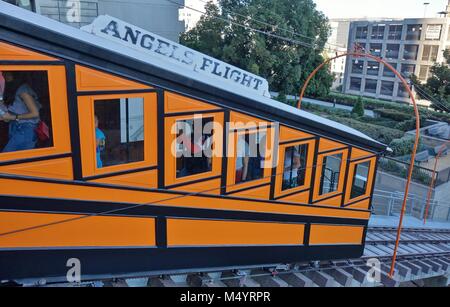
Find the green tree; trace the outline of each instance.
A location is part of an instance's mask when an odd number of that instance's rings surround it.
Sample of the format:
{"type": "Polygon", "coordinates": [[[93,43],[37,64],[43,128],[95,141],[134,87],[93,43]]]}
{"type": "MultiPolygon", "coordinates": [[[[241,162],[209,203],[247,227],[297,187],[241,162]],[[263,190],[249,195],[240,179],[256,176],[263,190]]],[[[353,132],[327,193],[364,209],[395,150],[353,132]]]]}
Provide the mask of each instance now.
{"type": "Polygon", "coordinates": [[[362,98],[360,97],[358,97],[358,99],[353,108],[351,112],[351,114],[356,116],[360,117],[364,116],[365,112],[364,108],[364,104],[362,98]]]}
{"type": "Polygon", "coordinates": [[[422,85],[416,76],[412,76],[411,79],[412,83],[419,86],[425,94],[418,93],[419,97],[423,99],[430,100],[430,96],[435,102],[432,101],[432,107],[436,110],[444,111],[450,113],[450,69],[449,65],[450,61],[450,50],[448,49],[444,51],[445,63],[440,64],[436,64],[430,69],[431,77],[427,80],[426,84],[422,85]]]}
{"type": "MultiPolygon", "coordinates": [[[[206,13],[192,30],[181,35],[180,42],[185,45],[268,79],[271,90],[280,93],[281,97],[288,94],[297,94],[309,74],[324,60],[321,55],[329,34],[329,27],[325,16],[316,10],[316,6],[312,0],[286,0],[282,1],[264,0],[219,0],[218,6],[210,2],[205,7],[206,13]],[[288,38],[289,41],[266,35],[261,32],[288,38]]],[[[332,83],[333,77],[325,66],[311,82],[306,94],[312,96],[326,96],[332,83]]]]}

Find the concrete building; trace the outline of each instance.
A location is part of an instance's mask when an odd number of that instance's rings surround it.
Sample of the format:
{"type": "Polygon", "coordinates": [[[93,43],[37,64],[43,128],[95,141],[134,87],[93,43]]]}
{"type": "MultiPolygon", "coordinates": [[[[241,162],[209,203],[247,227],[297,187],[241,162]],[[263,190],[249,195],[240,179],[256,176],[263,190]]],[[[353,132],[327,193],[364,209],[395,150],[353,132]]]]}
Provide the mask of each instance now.
{"type": "MultiPolygon", "coordinates": [[[[433,64],[444,60],[443,55],[444,50],[450,47],[450,18],[444,17],[442,18],[428,18],[393,20],[363,21],[355,21],[350,24],[348,44],[348,50],[353,51],[355,45],[362,46],[367,52],[385,59],[406,77],[415,74],[421,81],[425,82],[429,76],[430,69],[433,64]]],[[[346,66],[343,89],[345,93],[361,95],[395,101],[409,102],[409,95],[392,72],[374,61],[349,57],[346,66]]]]}
{"type": "Polygon", "coordinates": [[[131,1],[123,0],[40,0],[6,0],[6,2],[12,3],[24,8],[45,16],[76,27],[81,27],[90,23],[99,15],[106,14],[118,18],[176,42],[179,40],[179,35],[185,30],[184,21],[179,20],[179,10],[184,4],[184,0],[176,0],[180,5],[175,4],[164,0],[135,0],[131,1]]]}

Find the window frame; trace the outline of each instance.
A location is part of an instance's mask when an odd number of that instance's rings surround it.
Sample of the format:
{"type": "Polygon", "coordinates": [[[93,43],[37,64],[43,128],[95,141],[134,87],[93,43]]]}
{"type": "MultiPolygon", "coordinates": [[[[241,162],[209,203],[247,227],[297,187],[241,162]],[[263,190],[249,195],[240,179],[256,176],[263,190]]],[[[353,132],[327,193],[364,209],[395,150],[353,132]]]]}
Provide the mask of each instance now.
{"type": "MultiPolygon", "coordinates": [[[[272,167],[267,167],[263,169],[263,177],[259,179],[244,182],[236,184],[236,162],[239,136],[244,135],[256,133],[266,132],[266,136],[267,140],[266,145],[266,153],[270,153],[271,159],[266,159],[266,163],[271,163],[273,160],[274,148],[270,148],[272,137],[272,133],[275,133],[274,128],[269,126],[265,127],[256,127],[243,130],[239,130],[229,131],[229,135],[234,134],[233,136],[229,137],[229,140],[233,140],[235,146],[228,146],[227,157],[227,170],[226,191],[227,193],[258,186],[264,184],[271,184],[272,167]],[[234,149],[234,152],[231,150],[234,149]]],[[[278,143],[275,139],[275,144],[272,144],[276,147],[278,143]]]]}
{"type": "Polygon", "coordinates": [[[344,181],[346,174],[346,169],[348,161],[348,157],[349,153],[347,148],[339,149],[324,153],[318,154],[316,168],[314,188],[313,198],[315,202],[325,199],[331,198],[334,196],[338,196],[343,194],[344,188],[344,181]],[[322,180],[323,160],[324,162],[325,157],[332,156],[338,154],[342,154],[342,159],[339,178],[338,186],[336,190],[332,192],[320,195],[320,187],[322,180]]]}
{"type": "Polygon", "coordinates": [[[371,157],[352,162],[350,162],[347,185],[346,189],[345,198],[345,203],[353,202],[357,202],[366,199],[371,196],[372,191],[372,187],[374,183],[375,166],[376,160],[376,156],[371,157]],[[353,198],[351,196],[355,175],[356,167],[360,164],[365,163],[370,162],[369,166],[366,190],[364,194],[360,196],[353,198]]]}
{"type": "Polygon", "coordinates": [[[153,92],[138,93],[102,94],[78,97],[79,125],[82,166],[82,171],[83,177],[90,177],[107,174],[127,171],[138,170],[144,168],[157,166],[157,146],[158,142],[157,135],[157,94],[153,92]],[[97,168],[96,159],[96,143],[94,118],[95,114],[95,100],[103,100],[120,99],[123,98],[143,98],[144,110],[144,159],[140,161],[97,168]],[[151,141],[151,147],[149,144],[151,141]]]}
{"type": "MultiPolygon", "coordinates": [[[[222,128],[224,124],[224,112],[215,112],[210,113],[203,113],[199,114],[193,113],[188,115],[174,116],[166,115],[164,126],[165,126],[164,135],[164,155],[165,159],[164,164],[164,184],[166,187],[215,177],[220,176],[222,171],[222,156],[212,156],[211,171],[177,178],[176,174],[177,160],[176,156],[172,155],[172,146],[176,140],[177,135],[172,133],[172,128],[176,123],[178,121],[189,120],[193,120],[197,117],[201,116],[203,118],[213,118],[213,122],[218,124],[222,128]]],[[[223,154],[223,129],[214,129],[213,140],[214,145],[220,147],[214,149],[223,154]]]]}
{"type": "Polygon", "coordinates": [[[0,71],[43,71],[47,72],[49,90],[48,90],[50,103],[51,121],[51,125],[47,123],[52,131],[52,139],[53,146],[49,147],[26,150],[4,153],[0,152],[0,162],[5,162],[15,160],[29,159],[54,155],[71,154],[71,146],[69,124],[68,102],[66,74],[65,66],[61,65],[29,65],[25,64],[3,65],[0,64],[0,71]]]}
{"type": "Polygon", "coordinates": [[[274,197],[279,198],[288,195],[294,194],[297,192],[301,192],[310,189],[313,171],[314,156],[316,140],[314,138],[309,140],[301,140],[296,142],[292,142],[285,144],[280,144],[278,151],[278,163],[276,169],[275,184],[274,197]],[[306,166],[305,181],[303,185],[297,187],[284,190],[282,188],[284,172],[284,167],[285,155],[286,149],[292,147],[303,145],[308,145],[307,155],[306,160],[306,166]]]}

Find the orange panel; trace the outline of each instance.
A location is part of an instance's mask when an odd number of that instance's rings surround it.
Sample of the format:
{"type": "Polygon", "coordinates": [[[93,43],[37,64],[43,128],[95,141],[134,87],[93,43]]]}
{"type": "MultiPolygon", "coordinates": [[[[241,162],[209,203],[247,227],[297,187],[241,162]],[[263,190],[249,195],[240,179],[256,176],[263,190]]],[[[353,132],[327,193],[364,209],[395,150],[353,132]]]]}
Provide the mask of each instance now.
{"type": "Polygon", "coordinates": [[[315,205],[330,206],[337,207],[341,207],[342,198],[343,197],[339,195],[339,196],[331,198],[326,200],[320,201],[316,203],[313,204],[315,205]]]}
{"type": "Polygon", "coordinates": [[[358,149],[353,147],[351,153],[351,159],[353,160],[368,157],[374,156],[374,154],[373,153],[358,149]]]}
{"type": "Polygon", "coordinates": [[[58,61],[58,59],[51,57],[35,52],[12,45],[6,43],[0,42],[0,60],[7,61],[7,60],[18,61],[58,61]]]}
{"type": "Polygon", "coordinates": [[[337,149],[341,149],[345,147],[347,145],[321,138],[320,140],[319,147],[319,152],[329,151],[330,150],[337,149]]]}
{"type": "Polygon", "coordinates": [[[102,183],[117,185],[133,187],[146,188],[150,189],[157,188],[158,185],[157,170],[149,170],[151,171],[146,171],[110,177],[93,180],[93,182],[97,182],[102,183]]]}
{"type": "Polygon", "coordinates": [[[54,147],[40,148],[36,149],[5,153],[0,153],[0,161],[6,161],[23,159],[39,157],[53,155],[70,153],[71,149],[67,99],[65,66],[55,65],[0,65],[0,71],[47,71],[48,75],[50,106],[52,116],[51,121],[51,127],[54,147]]]}
{"type": "Polygon", "coordinates": [[[116,91],[125,90],[153,89],[152,87],[122,78],[113,75],[89,68],[76,65],[76,69],[77,91],[105,91],[118,90],[116,91]]]}
{"type": "Polygon", "coordinates": [[[290,224],[247,222],[221,221],[199,220],[167,219],[167,238],[169,246],[190,246],[225,245],[303,245],[304,225],[300,224],[290,224]]]}
{"type": "Polygon", "coordinates": [[[241,192],[237,192],[232,194],[229,195],[231,196],[241,197],[244,198],[263,199],[269,199],[270,195],[270,185],[266,185],[268,186],[265,186],[241,192]]]}
{"type": "MultiPolygon", "coordinates": [[[[142,246],[155,246],[155,222],[153,218],[106,217],[102,216],[95,216],[47,226],[2,236],[0,238],[0,248],[7,248],[52,247],[74,247],[89,246],[93,247],[120,246],[127,246],[131,247],[142,246]]],[[[80,217],[79,215],[48,214],[34,213],[0,212],[0,233],[4,233],[45,224],[59,222],[80,217]]]]}
{"type": "Polygon", "coordinates": [[[278,199],[278,201],[287,202],[297,203],[302,204],[308,204],[309,202],[309,191],[305,191],[307,192],[304,192],[292,195],[278,199]]]}
{"type": "Polygon", "coordinates": [[[197,100],[192,99],[179,95],[174,94],[169,92],[165,92],[165,113],[193,112],[197,111],[214,110],[221,109],[220,107],[210,104],[205,103],[197,100]]]}
{"type": "Polygon", "coordinates": [[[253,128],[258,127],[264,127],[270,125],[272,125],[272,122],[270,122],[254,117],[235,112],[230,112],[230,128],[233,129],[253,128]]]}
{"type": "Polygon", "coordinates": [[[19,175],[39,177],[56,179],[73,180],[73,175],[72,158],[62,158],[64,159],[59,159],[26,163],[17,164],[4,166],[0,167],[0,172],[5,173],[19,175]]]}
{"type": "Polygon", "coordinates": [[[221,178],[193,184],[190,184],[175,188],[172,188],[171,190],[187,192],[191,192],[205,194],[220,195],[220,192],[221,178]]]}
{"type": "Polygon", "coordinates": [[[312,245],[330,245],[339,244],[358,245],[362,244],[363,235],[364,227],[360,226],[352,226],[318,225],[313,224],[311,226],[309,243],[312,245]]]}
{"type": "Polygon", "coordinates": [[[33,182],[15,179],[8,179],[0,178],[0,194],[5,195],[24,195],[25,190],[28,197],[39,197],[59,199],[79,199],[83,200],[146,204],[154,202],[163,205],[184,208],[200,208],[218,210],[253,211],[257,212],[300,215],[333,217],[344,218],[351,218],[367,220],[371,212],[328,207],[293,205],[285,205],[271,201],[263,202],[255,202],[252,200],[241,200],[229,199],[226,197],[214,197],[209,198],[196,196],[186,196],[174,198],[174,195],[162,192],[136,191],[115,189],[106,187],[97,187],[78,185],[74,185],[69,182],[65,184],[49,183],[37,181],[33,182]]]}
{"type": "Polygon", "coordinates": [[[361,201],[351,205],[347,206],[346,207],[346,208],[359,209],[364,210],[368,210],[370,205],[370,199],[366,199],[366,200],[361,201]]]}
{"type": "Polygon", "coordinates": [[[314,137],[314,135],[299,131],[285,126],[281,126],[280,129],[280,142],[292,141],[297,140],[314,137]]]}

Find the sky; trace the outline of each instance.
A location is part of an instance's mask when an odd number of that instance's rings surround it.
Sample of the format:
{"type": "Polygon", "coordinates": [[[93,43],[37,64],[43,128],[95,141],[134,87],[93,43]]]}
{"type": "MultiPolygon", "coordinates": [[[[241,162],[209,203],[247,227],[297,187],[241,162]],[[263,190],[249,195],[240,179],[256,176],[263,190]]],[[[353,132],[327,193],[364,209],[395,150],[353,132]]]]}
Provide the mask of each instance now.
{"type": "Polygon", "coordinates": [[[426,2],[430,3],[427,7],[427,12],[426,17],[438,17],[436,13],[445,10],[448,0],[312,0],[317,4],[317,8],[330,18],[361,18],[365,17],[408,18],[420,18],[424,17],[425,7],[422,3],[426,2]]]}

